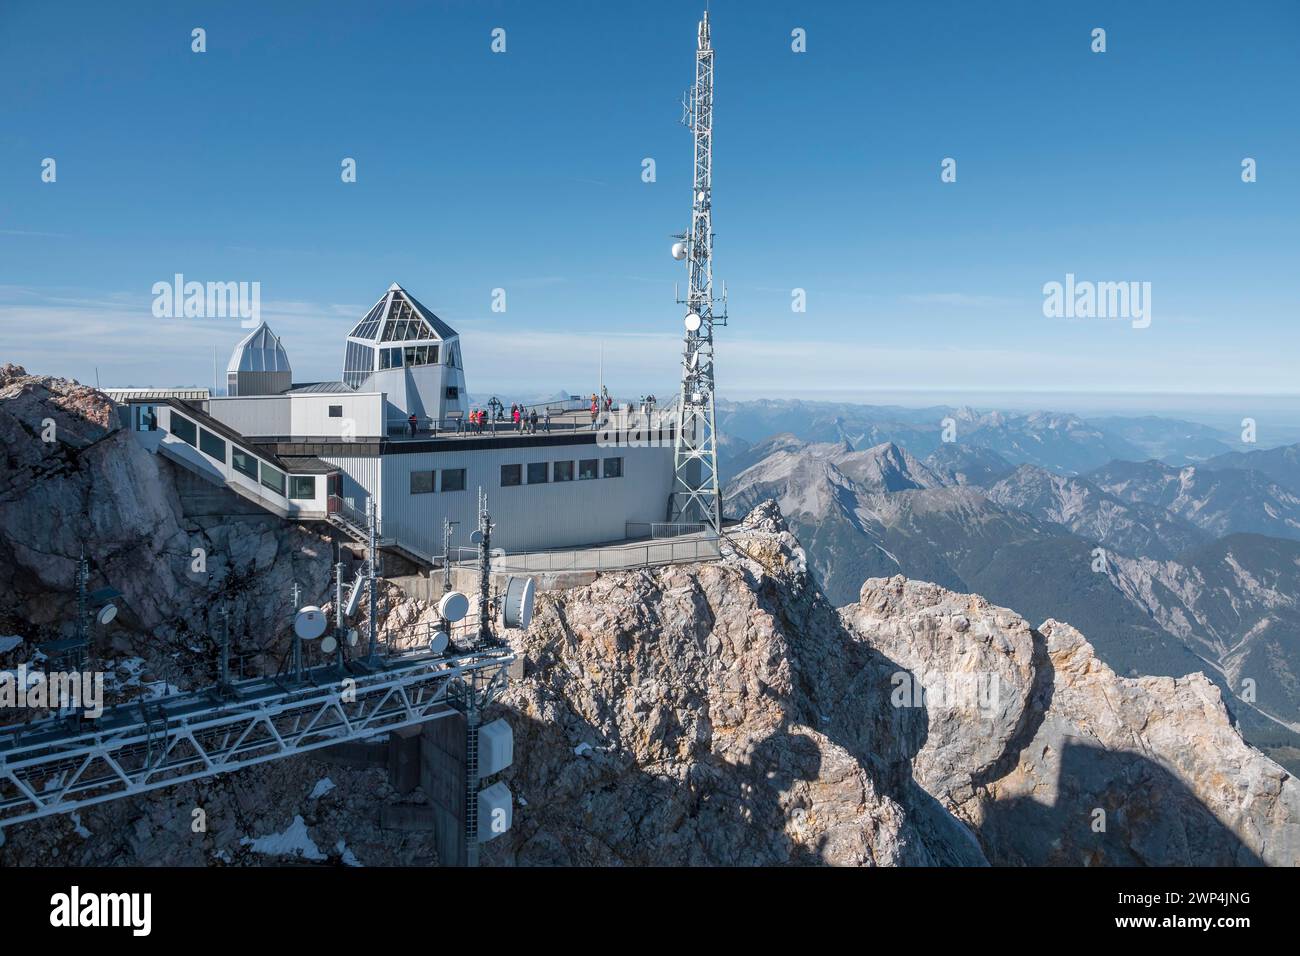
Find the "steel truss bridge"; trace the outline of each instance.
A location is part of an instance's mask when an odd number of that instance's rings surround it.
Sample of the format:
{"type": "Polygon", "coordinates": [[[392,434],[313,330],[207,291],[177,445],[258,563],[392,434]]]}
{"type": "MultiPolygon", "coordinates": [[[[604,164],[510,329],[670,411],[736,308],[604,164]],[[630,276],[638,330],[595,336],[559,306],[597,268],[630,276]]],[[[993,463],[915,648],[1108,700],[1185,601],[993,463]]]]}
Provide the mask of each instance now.
{"type": "Polygon", "coordinates": [[[508,648],[492,646],[450,655],[412,654],[306,668],[300,678],[264,677],[217,685],[202,691],[117,705],[91,720],[78,714],[0,729],[0,828],[335,745],[434,720],[460,711],[472,720],[505,687],[508,667],[516,659],[508,648]]]}

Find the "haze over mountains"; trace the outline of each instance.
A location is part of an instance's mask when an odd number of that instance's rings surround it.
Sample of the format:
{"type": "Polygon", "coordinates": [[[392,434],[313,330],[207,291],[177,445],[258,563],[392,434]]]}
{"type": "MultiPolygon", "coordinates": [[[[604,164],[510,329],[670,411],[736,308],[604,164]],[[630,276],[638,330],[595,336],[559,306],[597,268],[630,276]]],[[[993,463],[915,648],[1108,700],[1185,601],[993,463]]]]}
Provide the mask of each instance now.
{"type": "Polygon", "coordinates": [[[1032,619],[1051,614],[1087,632],[1101,656],[1121,674],[1181,675],[1199,670],[1219,684],[1247,736],[1294,769],[1300,766],[1300,495],[1300,445],[1241,452],[1236,438],[1203,425],[1153,416],[1088,420],[1060,412],[1011,413],[940,407],[923,409],[763,401],[729,404],[719,410],[719,427],[727,437],[722,464],[727,514],[743,514],[765,498],[775,498],[807,551],[811,569],[833,604],[854,601],[865,579],[900,573],[957,591],[979,593],[1032,619]]]}

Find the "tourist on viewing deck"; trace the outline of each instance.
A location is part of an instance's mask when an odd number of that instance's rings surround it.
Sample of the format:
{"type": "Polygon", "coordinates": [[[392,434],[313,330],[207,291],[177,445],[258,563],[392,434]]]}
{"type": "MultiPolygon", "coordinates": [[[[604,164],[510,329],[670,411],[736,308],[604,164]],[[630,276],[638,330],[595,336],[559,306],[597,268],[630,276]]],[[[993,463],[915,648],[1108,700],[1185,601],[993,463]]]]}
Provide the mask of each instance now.
{"type": "Polygon", "coordinates": [[[532,434],[536,434],[537,430],[538,416],[535,408],[530,412],[529,419],[529,432],[532,434]]]}
{"type": "Polygon", "coordinates": [[[522,411],[519,405],[512,405],[512,418],[514,426],[517,431],[523,430],[521,428],[522,411]]]}
{"type": "Polygon", "coordinates": [[[410,436],[414,437],[416,435],[418,422],[416,416],[413,412],[409,417],[408,422],[410,436]]]}
{"type": "Polygon", "coordinates": [[[548,434],[551,430],[551,412],[549,406],[548,406],[545,412],[544,427],[548,434]]]}

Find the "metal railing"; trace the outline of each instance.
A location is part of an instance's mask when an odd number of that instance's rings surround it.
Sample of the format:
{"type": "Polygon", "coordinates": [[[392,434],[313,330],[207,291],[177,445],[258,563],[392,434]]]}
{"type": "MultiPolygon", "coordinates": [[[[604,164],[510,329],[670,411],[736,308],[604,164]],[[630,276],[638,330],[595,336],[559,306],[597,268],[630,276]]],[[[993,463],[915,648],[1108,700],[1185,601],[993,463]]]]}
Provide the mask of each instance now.
{"type": "Polygon", "coordinates": [[[716,560],[721,558],[720,539],[713,537],[685,540],[670,540],[640,544],[566,550],[545,551],[503,555],[494,558],[492,563],[493,571],[525,573],[571,571],[612,571],[716,560]]]}
{"type": "Polygon", "coordinates": [[[627,522],[625,526],[625,534],[628,539],[639,539],[644,538],[659,539],[676,537],[704,532],[709,526],[701,522],[690,523],[674,522],[627,522]]]}

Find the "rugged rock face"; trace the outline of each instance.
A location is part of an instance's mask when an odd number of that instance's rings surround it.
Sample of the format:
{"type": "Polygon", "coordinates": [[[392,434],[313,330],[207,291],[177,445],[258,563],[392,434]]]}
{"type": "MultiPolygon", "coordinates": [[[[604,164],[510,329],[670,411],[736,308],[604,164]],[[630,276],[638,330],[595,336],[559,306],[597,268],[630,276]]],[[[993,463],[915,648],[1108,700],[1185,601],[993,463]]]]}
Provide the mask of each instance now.
{"type": "Polygon", "coordinates": [[[0,434],[6,455],[0,490],[0,633],[28,638],[18,657],[25,660],[37,641],[71,633],[75,613],[77,560],[84,551],[91,568],[91,590],[108,584],[122,591],[121,615],[109,634],[96,637],[98,657],[139,656],[147,662],[149,675],[181,687],[211,679],[212,643],[222,606],[229,610],[235,653],[251,655],[257,667],[280,646],[291,612],[293,581],[301,583],[306,601],[327,597],[331,551],[326,538],[269,516],[185,517],[171,465],[147,453],[119,424],[113,403],[102,393],[66,380],[30,375],[15,365],[0,368],[0,434]],[[196,548],[202,555],[203,569],[195,572],[196,548]]]}
{"type": "Polygon", "coordinates": [[[940,691],[942,699],[926,703],[930,736],[912,763],[917,781],[977,832],[988,859],[998,864],[1295,865],[1300,859],[1300,782],[1245,742],[1229,720],[1217,687],[1202,676],[1121,678],[1097,658],[1087,640],[1069,625],[1052,620],[1033,630],[1022,619],[975,596],[953,594],[935,586],[896,577],[865,582],[859,603],[842,609],[843,621],[864,640],[940,691]]]}
{"type": "Polygon", "coordinates": [[[740,550],[721,563],[604,576],[589,587],[543,596],[529,634],[519,636],[517,650],[525,659],[525,678],[505,695],[516,737],[516,764],[506,776],[520,801],[514,829],[490,846],[494,862],[519,864],[756,864],[822,863],[847,865],[978,864],[985,862],[971,835],[910,780],[909,756],[920,744],[925,728],[917,716],[888,706],[888,675],[898,667],[847,631],[809,580],[802,553],[771,502],[755,511],[738,534],[740,550]]]}

